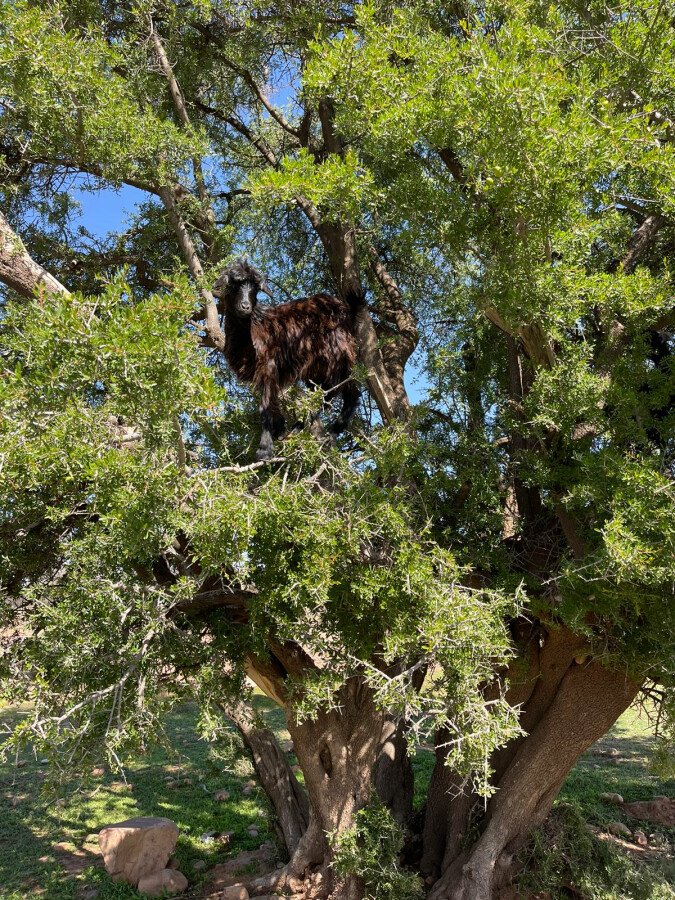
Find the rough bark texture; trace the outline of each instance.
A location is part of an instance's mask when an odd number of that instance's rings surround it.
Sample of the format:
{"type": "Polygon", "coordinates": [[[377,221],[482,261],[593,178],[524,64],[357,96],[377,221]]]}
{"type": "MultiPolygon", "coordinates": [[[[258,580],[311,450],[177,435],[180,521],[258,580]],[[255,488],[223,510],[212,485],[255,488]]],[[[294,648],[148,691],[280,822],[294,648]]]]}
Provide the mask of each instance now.
{"type": "Polygon", "coordinates": [[[292,856],[297,849],[309,823],[309,803],[306,793],[295,777],[285,754],[279,745],[273,732],[269,728],[257,726],[252,710],[242,704],[234,706],[223,707],[225,713],[236,726],[251,754],[255,768],[264,789],[273,804],[289,856],[292,856]]]}
{"type": "MultiPolygon", "coordinates": [[[[318,711],[315,719],[301,722],[289,720],[289,730],[294,742],[295,751],[303,770],[311,804],[311,815],[316,824],[301,851],[291,862],[295,874],[302,874],[298,867],[308,859],[315,859],[322,853],[322,862],[327,868],[331,855],[329,835],[341,833],[353,825],[354,814],[368,802],[372,788],[372,775],[380,745],[384,716],[374,705],[371,689],[359,678],[350,678],[340,693],[339,709],[318,711]]],[[[344,900],[360,900],[364,887],[356,877],[349,877],[339,885],[333,871],[326,868],[327,888],[341,891],[338,896],[344,900]]]]}
{"type": "Polygon", "coordinates": [[[615,671],[588,657],[584,640],[562,627],[548,630],[539,653],[532,649],[528,670],[509,698],[516,703],[518,692],[524,697],[520,721],[528,734],[500,750],[492,761],[495,771],[493,782],[497,789],[484,812],[465,785],[444,765],[443,753],[439,750],[430,793],[430,804],[425,825],[423,868],[430,881],[438,877],[429,894],[429,900],[488,900],[510,875],[514,855],[523,845],[531,832],[544,821],[566,776],[580,754],[604,734],[635,697],[639,687],[622,672],[615,671]],[[460,848],[468,826],[475,826],[481,816],[481,836],[468,851],[460,848]],[[533,664],[537,670],[536,681],[532,680],[533,664]]]}

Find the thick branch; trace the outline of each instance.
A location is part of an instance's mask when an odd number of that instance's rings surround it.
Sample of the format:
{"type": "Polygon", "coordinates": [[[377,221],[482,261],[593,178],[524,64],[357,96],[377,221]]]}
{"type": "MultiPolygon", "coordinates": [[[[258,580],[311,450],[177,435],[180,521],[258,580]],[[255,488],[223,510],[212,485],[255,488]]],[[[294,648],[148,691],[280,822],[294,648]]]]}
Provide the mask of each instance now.
{"type": "Polygon", "coordinates": [[[392,322],[396,330],[396,337],[384,344],[382,354],[396,396],[398,416],[405,418],[408,416],[410,407],[404,383],[404,372],[407,361],[417,345],[419,334],[415,320],[410,310],[406,308],[399,288],[374,247],[369,247],[371,269],[384,292],[384,299],[381,304],[385,320],[392,322]]]}
{"type": "MultiPolygon", "coordinates": [[[[150,38],[161,70],[167,81],[171,97],[179,119],[185,129],[190,129],[191,125],[185,102],[163,44],[150,19],[150,38]]],[[[204,238],[209,257],[213,248],[213,243],[212,235],[214,219],[210,198],[206,189],[201,159],[193,156],[192,161],[193,171],[198,195],[203,207],[201,224],[204,234],[204,238]]]]}
{"type": "Polygon", "coordinates": [[[42,290],[49,294],[58,294],[69,296],[69,292],[53,275],[32,259],[20,238],[11,227],[4,215],[0,211],[0,280],[22,296],[29,298],[33,298],[42,290]]]}
{"type": "Polygon", "coordinates": [[[628,242],[627,252],[622,263],[622,268],[625,274],[631,274],[637,266],[641,258],[653,244],[659,230],[665,225],[667,220],[659,214],[650,214],[635,231],[628,242]]]}

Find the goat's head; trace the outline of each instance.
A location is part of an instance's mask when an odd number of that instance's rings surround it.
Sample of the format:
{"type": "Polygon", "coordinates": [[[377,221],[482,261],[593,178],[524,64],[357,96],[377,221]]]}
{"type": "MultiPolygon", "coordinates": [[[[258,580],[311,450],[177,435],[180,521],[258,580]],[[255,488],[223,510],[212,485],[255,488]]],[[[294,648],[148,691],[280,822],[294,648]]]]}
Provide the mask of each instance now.
{"type": "Polygon", "coordinates": [[[212,289],[212,293],[218,300],[222,300],[224,308],[242,319],[251,317],[257,302],[257,294],[261,291],[271,296],[261,273],[252,266],[247,260],[238,259],[224,270],[215,283],[212,289]]]}

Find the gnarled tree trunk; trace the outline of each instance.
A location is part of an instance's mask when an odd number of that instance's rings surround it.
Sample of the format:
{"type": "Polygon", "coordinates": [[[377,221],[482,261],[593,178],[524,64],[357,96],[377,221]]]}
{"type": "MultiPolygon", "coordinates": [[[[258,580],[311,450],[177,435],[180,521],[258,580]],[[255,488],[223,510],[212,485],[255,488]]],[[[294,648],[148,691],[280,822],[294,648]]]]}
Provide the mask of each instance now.
{"type": "Polygon", "coordinates": [[[528,671],[511,689],[511,702],[521,702],[521,723],[526,733],[496,753],[493,759],[495,792],[485,809],[445,763],[444,754],[439,746],[424,834],[423,870],[433,883],[428,900],[489,900],[511,875],[513,856],[523,846],[531,832],[544,821],[568,773],[580,755],[606,732],[636,696],[639,687],[622,672],[614,670],[589,657],[584,639],[562,627],[549,629],[540,648],[531,649],[528,671]],[[471,847],[463,849],[467,829],[480,823],[481,835],[471,847]]]}

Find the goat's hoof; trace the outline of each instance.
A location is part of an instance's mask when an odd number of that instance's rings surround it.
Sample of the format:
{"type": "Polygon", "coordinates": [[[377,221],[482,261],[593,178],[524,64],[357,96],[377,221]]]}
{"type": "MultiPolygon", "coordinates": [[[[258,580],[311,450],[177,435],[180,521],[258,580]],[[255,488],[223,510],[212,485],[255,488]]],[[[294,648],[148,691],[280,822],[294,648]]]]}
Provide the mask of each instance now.
{"type": "Polygon", "coordinates": [[[270,460],[273,456],[273,451],[271,450],[257,449],[255,456],[255,460],[258,462],[270,460]]]}

